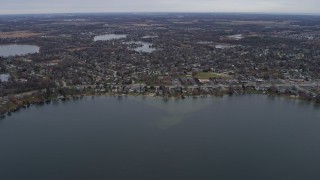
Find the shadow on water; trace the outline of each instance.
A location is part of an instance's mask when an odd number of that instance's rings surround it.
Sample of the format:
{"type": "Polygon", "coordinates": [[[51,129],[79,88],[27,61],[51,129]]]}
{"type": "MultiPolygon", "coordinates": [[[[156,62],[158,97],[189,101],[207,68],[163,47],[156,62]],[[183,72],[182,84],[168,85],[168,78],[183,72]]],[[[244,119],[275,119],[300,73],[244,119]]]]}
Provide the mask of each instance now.
{"type": "Polygon", "coordinates": [[[135,101],[156,109],[161,111],[163,112],[163,116],[159,117],[154,117],[153,124],[154,127],[165,130],[166,129],[176,126],[182,123],[192,115],[193,113],[198,112],[214,103],[221,101],[221,99],[213,98],[189,98],[185,99],[157,98],[153,98],[151,97],[146,99],[145,97],[137,97],[135,98],[131,98],[135,101]]]}

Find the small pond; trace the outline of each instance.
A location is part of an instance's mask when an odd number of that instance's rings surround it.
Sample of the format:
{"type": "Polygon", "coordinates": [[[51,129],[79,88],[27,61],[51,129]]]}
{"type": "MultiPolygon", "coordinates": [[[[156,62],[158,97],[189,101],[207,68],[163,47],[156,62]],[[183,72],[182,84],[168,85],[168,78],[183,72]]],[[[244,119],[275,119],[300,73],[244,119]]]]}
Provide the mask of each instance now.
{"type": "Polygon", "coordinates": [[[125,38],[128,36],[124,34],[105,34],[103,35],[95,36],[94,39],[94,41],[106,41],[125,38]]]}

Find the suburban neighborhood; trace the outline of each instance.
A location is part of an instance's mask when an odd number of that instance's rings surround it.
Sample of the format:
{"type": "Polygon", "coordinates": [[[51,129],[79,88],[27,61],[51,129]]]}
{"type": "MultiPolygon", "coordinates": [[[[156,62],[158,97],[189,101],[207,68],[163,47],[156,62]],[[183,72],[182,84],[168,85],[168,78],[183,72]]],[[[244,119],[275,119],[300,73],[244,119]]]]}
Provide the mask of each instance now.
{"type": "Polygon", "coordinates": [[[320,30],[320,16],[266,15],[258,15],[254,16],[226,14],[155,14],[150,15],[140,14],[133,16],[129,14],[105,14],[93,15],[81,14],[46,16],[0,16],[0,46],[18,45],[28,45],[34,48],[33,53],[0,55],[0,116],[3,117],[20,108],[26,108],[33,104],[40,104],[49,103],[54,100],[64,100],[78,98],[90,95],[112,95],[116,96],[137,95],[182,98],[250,94],[264,94],[301,99],[315,103],[320,102],[320,30]]]}

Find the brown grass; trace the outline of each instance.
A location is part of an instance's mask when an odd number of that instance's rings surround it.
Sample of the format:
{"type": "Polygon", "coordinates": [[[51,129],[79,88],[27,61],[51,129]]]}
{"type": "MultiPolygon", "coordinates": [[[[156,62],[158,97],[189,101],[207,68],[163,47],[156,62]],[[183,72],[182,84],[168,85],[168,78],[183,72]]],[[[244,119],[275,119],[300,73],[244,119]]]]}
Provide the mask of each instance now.
{"type": "Polygon", "coordinates": [[[13,31],[11,32],[0,32],[0,38],[28,38],[30,37],[42,35],[41,33],[35,33],[27,31],[13,31]]]}
{"type": "Polygon", "coordinates": [[[219,24],[223,24],[240,25],[260,25],[265,26],[276,25],[280,26],[278,25],[288,25],[293,21],[253,21],[255,20],[242,21],[238,20],[240,21],[236,21],[222,22],[216,22],[219,24]]]}
{"type": "Polygon", "coordinates": [[[89,48],[87,47],[76,47],[72,48],[68,48],[67,50],[69,51],[72,52],[83,50],[89,48]]]}
{"type": "Polygon", "coordinates": [[[61,63],[63,61],[59,59],[55,59],[47,62],[50,63],[61,63]]]}

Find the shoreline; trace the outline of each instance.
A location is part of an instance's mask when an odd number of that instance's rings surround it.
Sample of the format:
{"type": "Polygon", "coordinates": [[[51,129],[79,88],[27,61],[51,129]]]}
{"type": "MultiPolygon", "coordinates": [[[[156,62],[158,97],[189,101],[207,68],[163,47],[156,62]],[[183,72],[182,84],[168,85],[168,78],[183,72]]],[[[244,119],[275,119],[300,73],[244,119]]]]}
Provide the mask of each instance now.
{"type": "Polygon", "coordinates": [[[313,99],[307,99],[300,96],[286,95],[283,94],[269,93],[257,91],[258,92],[246,93],[238,93],[230,94],[226,92],[218,95],[208,94],[191,95],[171,96],[161,96],[154,93],[147,93],[143,94],[139,93],[117,93],[113,92],[99,93],[88,93],[72,95],[60,96],[53,97],[47,98],[35,98],[36,94],[31,94],[33,101],[20,100],[20,103],[15,104],[11,104],[8,108],[3,108],[0,104],[0,120],[12,115],[13,113],[17,112],[21,109],[26,109],[30,107],[30,106],[39,105],[51,104],[52,102],[59,101],[65,102],[66,101],[83,99],[85,97],[99,97],[103,96],[108,97],[115,97],[119,98],[126,97],[132,97],[153,98],[160,99],[168,101],[171,100],[181,100],[193,98],[193,99],[218,97],[222,98],[226,96],[230,96],[255,95],[262,95],[270,97],[275,97],[284,98],[290,100],[297,100],[305,102],[316,105],[320,103],[313,99]]]}

